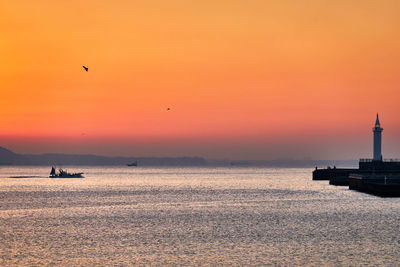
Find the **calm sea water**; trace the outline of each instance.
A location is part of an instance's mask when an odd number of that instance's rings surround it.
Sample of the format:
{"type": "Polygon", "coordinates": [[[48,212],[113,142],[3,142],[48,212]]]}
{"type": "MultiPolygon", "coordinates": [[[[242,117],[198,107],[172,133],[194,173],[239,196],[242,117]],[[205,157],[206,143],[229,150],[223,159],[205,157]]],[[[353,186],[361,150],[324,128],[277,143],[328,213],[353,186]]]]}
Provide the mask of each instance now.
{"type": "Polygon", "coordinates": [[[277,265],[282,266],[305,265],[355,266],[366,265],[380,265],[397,266],[400,260],[400,199],[392,198],[385,199],[349,190],[345,187],[329,186],[327,181],[312,182],[311,176],[312,169],[235,168],[115,168],[69,167],[71,171],[83,171],[87,174],[85,179],[52,179],[46,178],[50,168],[34,167],[0,167],[0,264],[4,266],[45,265],[74,266],[123,265],[186,265],[190,266],[207,265],[277,265]]]}

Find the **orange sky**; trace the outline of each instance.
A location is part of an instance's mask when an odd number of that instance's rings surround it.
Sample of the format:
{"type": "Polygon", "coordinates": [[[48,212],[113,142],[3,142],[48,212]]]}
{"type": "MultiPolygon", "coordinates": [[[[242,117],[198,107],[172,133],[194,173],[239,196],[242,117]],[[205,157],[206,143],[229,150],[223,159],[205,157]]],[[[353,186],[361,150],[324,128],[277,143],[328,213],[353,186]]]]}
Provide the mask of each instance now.
{"type": "Polygon", "coordinates": [[[83,1],[17,0],[0,2],[0,145],[21,152],[37,153],[50,152],[95,153],[110,155],[197,155],[209,157],[264,159],[279,157],[348,158],[369,157],[371,153],[372,128],[376,112],[380,112],[383,129],[383,157],[400,157],[400,122],[399,115],[400,83],[400,4],[397,0],[367,1],[263,1],[226,0],[212,1],[155,1],[115,1],[87,0],[83,1]],[[82,65],[90,67],[87,74],[82,65]]]}

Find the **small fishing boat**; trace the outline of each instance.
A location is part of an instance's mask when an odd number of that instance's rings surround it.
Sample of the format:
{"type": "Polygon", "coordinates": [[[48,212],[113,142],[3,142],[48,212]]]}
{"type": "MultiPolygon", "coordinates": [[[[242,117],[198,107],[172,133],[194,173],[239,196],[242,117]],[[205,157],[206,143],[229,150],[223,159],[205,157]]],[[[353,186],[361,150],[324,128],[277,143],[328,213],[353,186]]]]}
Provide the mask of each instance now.
{"type": "Polygon", "coordinates": [[[138,165],[137,161],[134,162],[126,165],[129,166],[138,166],[138,165]]]}
{"type": "Polygon", "coordinates": [[[53,166],[50,173],[50,178],[84,178],[83,173],[84,172],[74,173],[69,173],[61,168],[59,168],[58,173],[56,170],[54,166],[53,166]]]}

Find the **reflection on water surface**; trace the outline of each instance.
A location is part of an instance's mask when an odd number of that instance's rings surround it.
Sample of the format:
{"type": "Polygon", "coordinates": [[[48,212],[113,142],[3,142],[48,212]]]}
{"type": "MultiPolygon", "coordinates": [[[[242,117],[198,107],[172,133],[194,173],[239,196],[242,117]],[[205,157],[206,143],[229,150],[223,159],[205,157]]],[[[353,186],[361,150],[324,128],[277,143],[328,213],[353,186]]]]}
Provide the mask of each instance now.
{"type": "Polygon", "coordinates": [[[400,199],[384,199],[348,190],[344,187],[330,187],[326,181],[316,182],[311,181],[311,169],[233,168],[114,168],[74,167],[69,169],[85,170],[85,179],[47,179],[49,169],[40,167],[0,167],[0,265],[8,265],[129,265],[136,264],[151,265],[287,265],[396,265],[399,260],[400,199]]]}

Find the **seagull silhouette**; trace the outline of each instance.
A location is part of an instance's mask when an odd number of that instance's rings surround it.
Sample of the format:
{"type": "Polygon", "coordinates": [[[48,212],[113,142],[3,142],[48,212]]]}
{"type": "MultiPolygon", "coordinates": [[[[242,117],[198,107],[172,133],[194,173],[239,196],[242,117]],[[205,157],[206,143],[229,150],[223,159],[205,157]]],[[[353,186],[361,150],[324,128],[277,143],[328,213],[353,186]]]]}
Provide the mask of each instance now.
{"type": "Polygon", "coordinates": [[[88,68],[85,66],[81,66],[86,70],[84,71],[88,72],[88,68]]]}

